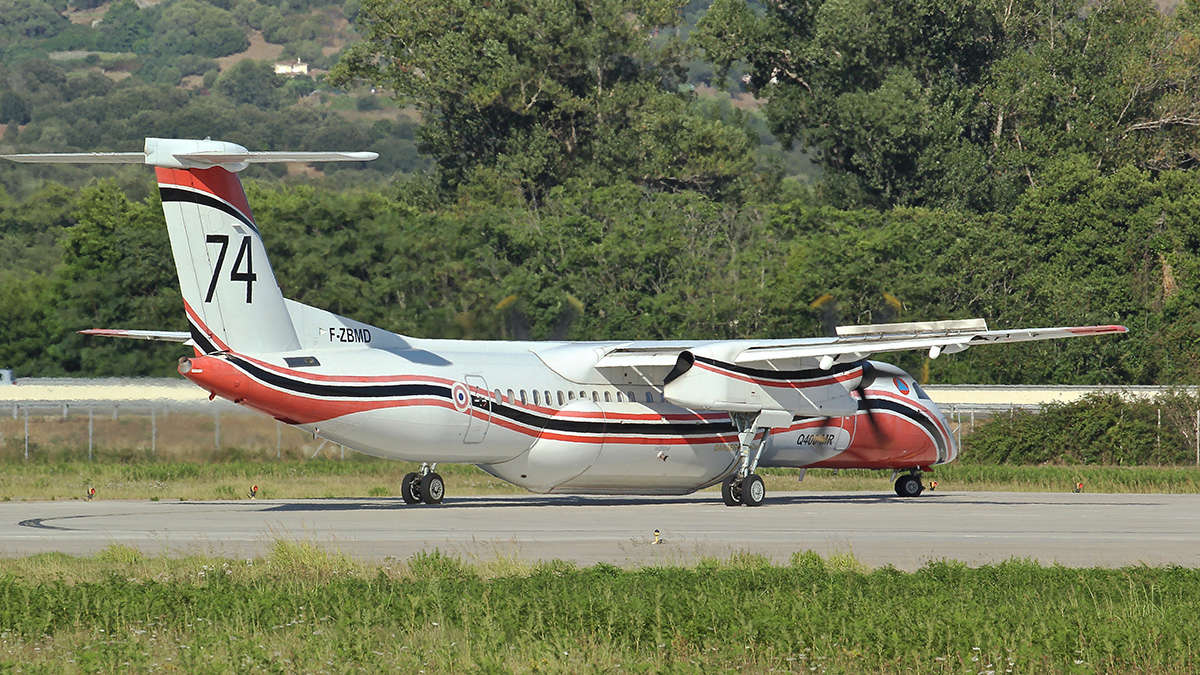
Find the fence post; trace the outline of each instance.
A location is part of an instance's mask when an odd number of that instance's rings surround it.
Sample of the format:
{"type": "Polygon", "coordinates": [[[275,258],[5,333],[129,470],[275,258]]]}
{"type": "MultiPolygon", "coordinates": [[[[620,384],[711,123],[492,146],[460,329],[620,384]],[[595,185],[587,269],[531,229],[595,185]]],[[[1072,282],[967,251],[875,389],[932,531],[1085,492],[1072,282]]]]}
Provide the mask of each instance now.
{"type": "MultiPolygon", "coordinates": [[[[278,420],[276,420],[275,428],[276,434],[276,442],[277,460],[281,459],[281,422],[278,420]]],[[[1200,420],[1200,411],[1198,411],[1198,420],[1200,420]]]]}
{"type": "Polygon", "coordinates": [[[1200,410],[1196,410],[1196,462],[1197,466],[1200,466],[1200,410]]]}
{"type": "Polygon", "coordinates": [[[1161,458],[1161,408],[1156,408],[1157,416],[1156,439],[1156,452],[1161,458]]]}
{"type": "Polygon", "coordinates": [[[26,462],[29,458],[29,414],[28,407],[24,407],[24,459],[26,462]]]}
{"type": "Polygon", "coordinates": [[[955,426],[956,444],[961,447],[962,426],[961,413],[955,405],[954,415],[955,413],[955,426]]]}
{"type": "Polygon", "coordinates": [[[93,458],[93,448],[94,426],[94,409],[89,406],[88,413],[88,457],[89,463],[93,458]]]}
{"type": "Polygon", "coordinates": [[[156,454],[156,440],[157,434],[156,411],[155,407],[151,407],[151,449],[152,455],[156,454]]]}

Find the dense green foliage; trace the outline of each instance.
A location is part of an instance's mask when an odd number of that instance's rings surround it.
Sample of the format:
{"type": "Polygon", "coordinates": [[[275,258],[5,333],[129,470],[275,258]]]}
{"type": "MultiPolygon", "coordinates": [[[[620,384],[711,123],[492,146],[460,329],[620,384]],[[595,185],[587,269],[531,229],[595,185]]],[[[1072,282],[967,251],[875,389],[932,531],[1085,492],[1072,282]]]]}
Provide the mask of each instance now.
{"type": "Polygon", "coordinates": [[[1094,394],[1075,402],[1049,405],[1038,412],[1023,411],[998,415],[966,438],[964,451],[973,462],[1018,463],[1068,463],[1122,465],[1194,465],[1197,459],[1196,433],[1197,415],[1200,410],[1200,395],[1176,393],[1149,400],[1130,400],[1114,394],[1102,395],[1094,394]]]}
{"type": "MultiPolygon", "coordinates": [[[[1130,168],[1106,177],[1086,163],[1066,160],[1054,180],[1026,193],[1011,214],[983,214],[900,208],[885,211],[838,210],[802,201],[733,207],[694,193],[654,193],[629,183],[596,188],[574,184],[554,190],[536,212],[526,208],[520,195],[486,192],[446,205],[431,204],[421,183],[399,184],[390,192],[251,184],[249,192],[283,289],[292,298],[416,336],[619,338],[821,335],[830,307],[810,308],[816,297],[832,292],[841,323],[983,315],[998,327],[1125,322],[1133,331],[1127,337],[980,348],[929,362],[931,380],[948,382],[1195,383],[1199,354],[1194,345],[1200,295],[1184,281],[1199,273],[1193,220],[1200,211],[1200,187],[1184,171],[1152,175],[1130,168]],[[899,313],[883,299],[886,292],[902,300],[899,313]]],[[[161,348],[149,359],[142,347],[70,337],[61,348],[46,350],[44,337],[92,327],[182,328],[168,248],[155,197],[129,201],[113,183],[101,183],[67,199],[56,217],[72,224],[58,231],[58,249],[44,242],[44,265],[19,265],[4,297],[5,311],[34,325],[0,323],[0,360],[25,373],[168,373],[179,350],[161,348]]],[[[45,241],[44,233],[11,214],[2,226],[14,243],[45,241]]],[[[901,363],[920,373],[924,356],[900,354],[901,363]]],[[[23,214],[26,204],[12,204],[2,213],[23,214]]]]}
{"type": "Polygon", "coordinates": [[[626,179],[656,190],[694,190],[713,196],[739,193],[754,176],[753,144],[744,127],[705,115],[682,90],[681,45],[677,39],[653,40],[659,27],[675,25],[681,18],[677,0],[603,0],[585,8],[552,0],[495,3],[482,6],[468,0],[413,4],[366,0],[358,17],[366,36],[349,50],[333,74],[338,82],[361,78],[394,91],[402,101],[416,103],[426,121],[421,130],[422,145],[437,161],[448,188],[479,180],[514,183],[535,200],[569,177],[583,177],[603,183],[626,179]]]}
{"type": "Polygon", "coordinates": [[[784,670],[969,672],[1189,671],[1200,654],[1200,641],[1186,627],[1200,620],[1195,594],[1200,590],[1200,572],[1179,568],[1072,569],[1015,561],[973,569],[956,562],[934,562],[911,574],[888,568],[866,571],[851,558],[796,554],[784,567],[747,555],[687,567],[652,567],[625,571],[606,564],[581,569],[560,561],[492,573],[437,553],[421,554],[399,565],[367,566],[308,547],[280,542],[266,559],[149,559],[130,549],[114,546],[93,560],[54,555],[0,563],[0,642],[6,667],[50,665],[63,658],[84,670],[139,670],[174,666],[188,671],[233,669],[454,671],[719,670],[784,670]]]}
{"type": "MultiPolygon", "coordinates": [[[[607,0],[587,6],[545,2],[348,3],[344,8],[302,3],[168,1],[150,8],[116,2],[96,26],[57,21],[26,0],[8,0],[23,8],[3,24],[15,37],[0,68],[0,117],[29,123],[8,124],[3,147],[27,150],[134,149],[145,135],[223,138],[261,149],[377,149],[384,156],[374,170],[395,180],[362,181],[357,167],[331,167],[325,182],[297,186],[260,172],[248,191],[285,295],[396,331],[419,336],[494,338],[786,337],[823,334],[835,324],[984,316],[995,327],[1124,323],[1130,336],[978,349],[928,362],[919,353],[894,356],[907,369],[945,382],[1194,383],[1200,370],[1200,229],[1200,187],[1190,166],[1194,141],[1195,6],[1161,15],[1145,0],[1122,0],[1084,7],[1072,0],[1019,3],[765,3],[607,0]],[[187,14],[216,37],[231,15],[246,35],[310,42],[331,39],[339,17],[354,19],[361,35],[335,69],[338,82],[368,81],[420,111],[419,118],[381,109],[380,96],[334,94],[320,76],[282,81],[261,62],[230,63],[153,46],[167,12],[187,14]],[[685,79],[703,53],[720,69],[743,69],[765,102],[701,97],[685,79]],[[759,104],[776,135],[816,151],[827,172],[807,185],[787,178],[763,145],[759,104]],[[86,31],[104,49],[55,61],[44,58],[50,40],[86,31]],[[415,150],[419,142],[438,163],[429,174],[415,150]]],[[[70,332],[95,325],[175,329],[183,326],[153,185],[131,170],[77,192],[38,181],[51,175],[75,186],[94,169],[0,165],[0,257],[0,362],[24,375],[169,373],[178,349],[83,340],[70,332]]]]}
{"type": "Polygon", "coordinates": [[[1084,154],[1096,166],[1112,171],[1126,165],[1158,170],[1194,166],[1197,155],[1200,41],[1195,2],[1183,2],[1176,13],[1163,13],[1146,0],[1001,2],[989,0],[811,1],[757,3],[744,0],[716,0],[699,24],[696,40],[719,67],[747,64],[751,91],[767,100],[766,109],[774,133],[813,148],[832,174],[831,194],[846,203],[943,205],[976,209],[1008,208],[1023,189],[1040,184],[1042,173],[1063,154],[1084,154]]]}

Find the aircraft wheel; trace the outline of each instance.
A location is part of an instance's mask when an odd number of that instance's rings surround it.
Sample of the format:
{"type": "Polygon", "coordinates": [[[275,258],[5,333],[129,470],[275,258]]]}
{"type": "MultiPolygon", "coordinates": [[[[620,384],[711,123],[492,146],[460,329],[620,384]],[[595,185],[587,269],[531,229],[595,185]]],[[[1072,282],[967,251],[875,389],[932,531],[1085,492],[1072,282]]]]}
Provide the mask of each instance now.
{"type": "Polygon", "coordinates": [[[419,488],[419,475],[415,472],[409,472],[403,478],[401,482],[401,496],[406,504],[414,504],[421,502],[421,497],[418,492],[419,488]]]}
{"type": "Polygon", "coordinates": [[[730,478],[725,480],[722,484],[721,492],[723,501],[726,506],[737,506],[741,504],[741,490],[736,478],[730,478]]]}
{"type": "Polygon", "coordinates": [[[765,486],[761,477],[756,474],[751,474],[742,480],[741,491],[741,497],[742,501],[745,506],[758,506],[763,503],[765,496],[765,486]]]}
{"type": "Polygon", "coordinates": [[[419,487],[421,499],[427,504],[437,504],[441,503],[444,497],[445,491],[444,483],[442,477],[436,473],[429,473],[420,479],[419,487]]]}
{"type": "Polygon", "coordinates": [[[895,484],[895,491],[898,496],[903,497],[918,497],[922,492],[924,488],[921,482],[919,474],[907,474],[898,478],[895,484]]]}

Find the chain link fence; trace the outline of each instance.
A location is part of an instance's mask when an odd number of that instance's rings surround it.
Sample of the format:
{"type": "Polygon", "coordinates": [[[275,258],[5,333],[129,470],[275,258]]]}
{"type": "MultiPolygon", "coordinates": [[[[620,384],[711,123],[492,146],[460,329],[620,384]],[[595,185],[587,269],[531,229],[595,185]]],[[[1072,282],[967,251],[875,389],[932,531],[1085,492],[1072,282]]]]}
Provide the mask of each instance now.
{"type": "Polygon", "coordinates": [[[214,403],[209,411],[169,404],[101,403],[84,401],[71,403],[9,403],[0,408],[0,451],[6,459],[41,460],[81,460],[151,458],[203,461],[217,456],[234,454],[264,458],[346,458],[344,448],[261,414],[228,404],[214,403]]]}

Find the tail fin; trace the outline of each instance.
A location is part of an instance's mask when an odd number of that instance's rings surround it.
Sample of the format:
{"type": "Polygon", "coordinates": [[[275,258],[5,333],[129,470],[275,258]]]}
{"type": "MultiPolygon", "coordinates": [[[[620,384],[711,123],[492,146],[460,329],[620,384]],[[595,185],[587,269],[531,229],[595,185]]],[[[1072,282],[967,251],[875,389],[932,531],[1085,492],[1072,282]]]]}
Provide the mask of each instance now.
{"type": "Polygon", "coordinates": [[[220,141],[147,138],[144,153],[91,153],[8,155],[13,161],[59,163],[143,163],[155,166],[171,247],[194,343],[206,353],[225,350],[249,352],[288,351],[300,345],[237,173],[251,163],[269,162],[364,161],[376,158],[376,153],[251,152],[235,144],[220,141]]]}
{"type": "Polygon", "coordinates": [[[205,352],[231,349],[246,352],[272,352],[296,349],[299,344],[238,176],[222,167],[180,169],[158,166],[156,172],[161,198],[180,286],[194,341],[205,352]]]}

